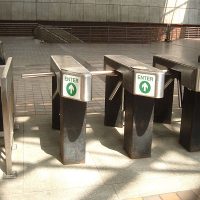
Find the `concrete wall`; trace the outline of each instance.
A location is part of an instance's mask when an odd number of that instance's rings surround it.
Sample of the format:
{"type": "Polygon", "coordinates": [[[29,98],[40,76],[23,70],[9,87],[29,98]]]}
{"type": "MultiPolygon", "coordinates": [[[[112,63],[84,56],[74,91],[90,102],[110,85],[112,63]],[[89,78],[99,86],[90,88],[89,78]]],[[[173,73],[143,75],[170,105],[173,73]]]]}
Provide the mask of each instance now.
{"type": "Polygon", "coordinates": [[[128,22],[167,23],[190,24],[200,24],[200,0],[0,0],[0,20],[39,20],[72,21],[88,21],[111,22],[128,22]]]}

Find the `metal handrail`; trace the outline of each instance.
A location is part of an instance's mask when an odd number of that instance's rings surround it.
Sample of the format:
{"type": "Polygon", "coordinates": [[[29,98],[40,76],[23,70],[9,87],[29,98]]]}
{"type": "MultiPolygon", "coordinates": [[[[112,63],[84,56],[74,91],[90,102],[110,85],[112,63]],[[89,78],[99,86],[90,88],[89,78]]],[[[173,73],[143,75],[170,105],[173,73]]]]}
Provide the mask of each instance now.
{"type": "MultiPolygon", "coordinates": [[[[58,25],[55,27],[51,26],[46,26],[46,29],[53,30],[70,30],[70,34],[81,41],[85,41],[89,42],[96,41],[101,41],[102,38],[104,42],[111,42],[120,40],[128,42],[134,41],[138,43],[138,42],[147,43],[158,41],[164,41],[166,37],[166,27],[168,27],[164,24],[160,26],[130,26],[126,25],[122,26],[104,25],[85,25],[87,26],[81,25],[58,25]],[[100,29],[106,29],[105,31],[104,31],[100,29]],[[97,30],[99,29],[101,30],[99,31],[97,30]],[[120,31],[122,32],[120,35],[120,31]]],[[[177,26],[171,25],[170,38],[176,32],[178,31],[173,29],[175,28],[179,28],[177,26]]],[[[180,35],[176,34],[176,35],[173,36],[173,40],[178,39],[180,35]]],[[[39,26],[45,28],[44,24],[39,26]]]]}
{"type": "Polygon", "coordinates": [[[4,137],[5,149],[6,159],[5,157],[6,163],[6,171],[5,178],[15,178],[17,173],[12,170],[12,147],[13,143],[14,125],[14,114],[15,110],[14,101],[14,95],[13,76],[12,59],[10,56],[7,60],[6,64],[4,67],[3,72],[1,78],[1,97],[2,105],[3,121],[4,137]]]}
{"type": "Polygon", "coordinates": [[[68,41],[56,34],[48,30],[49,29],[43,26],[39,26],[39,28],[43,29],[52,35],[65,43],[70,43],[68,41]]]}
{"type": "Polygon", "coordinates": [[[72,37],[76,39],[78,41],[82,43],[84,43],[82,40],[77,37],[73,35],[72,35],[71,31],[72,33],[72,28],[66,27],[57,27],[56,25],[56,27],[43,25],[39,25],[36,27],[40,27],[38,28],[43,29],[54,36],[55,37],[61,40],[66,43],[70,43],[72,39],[72,37]],[[63,37],[53,32],[50,31],[53,30],[62,30],[66,31],[66,33],[70,34],[70,42],[63,37]],[[67,31],[69,30],[70,32],[67,31]]]}
{"type": "MultiPolygon", "coordinates": [[[[92,41],[92,38],[96,39],[100,38],[98,39],[102,38],[102,33],[97,33],[92,31],[92,29],[105,29],[109,31],[105,31],[104,35],[104,39],[107,38],[106,42],[111,42],[117,38],[124,39],[124,41],[128,41],[133,39],[135,35],[136,34],[143,29],[145,33],[144,32],[143,38],[144,38],[149,42],[155,41],[158,40],[164,40],[165,30],[166,26],[154,26],[150,27],[140,26],[136,27],[122,26],[73,26],[73,25],[69,27],[66,26],[66,28],[71,28],[71,32],[74,33],[77,31],[75,29],[79,28],[82,29],[80,32],[80,33],[77,34],[77,37],[80,37],[81,39],[85,37],[87,41],[92,41]],[[114,36],[112,35],[116,28],[116,30],[119,30],[120,29],[125,32],[124,36],[118,35],[114,36]],[[157,31],[155,37],[153,33],[154,31],[154,29],[164,29],[160,31],[157,31]],[[84,28],[86,32],[88,29],[88,32],[86,33],[85,34],[84,30],[84,28]],[[132,30],[135,32],[130,32],[132,30]],[[83,32],[81,32],[82,30],[83,30],[83,32]],[[149,35],[148,33],[149,31],[149,35]]],[[[138,41],[144,41],[140,38],[138,38],[138,41]]],[[[64,26],[61,27],[64,28],[64,26]]],[[[141,32],[140,35],[141,37],[141,32]]]]}

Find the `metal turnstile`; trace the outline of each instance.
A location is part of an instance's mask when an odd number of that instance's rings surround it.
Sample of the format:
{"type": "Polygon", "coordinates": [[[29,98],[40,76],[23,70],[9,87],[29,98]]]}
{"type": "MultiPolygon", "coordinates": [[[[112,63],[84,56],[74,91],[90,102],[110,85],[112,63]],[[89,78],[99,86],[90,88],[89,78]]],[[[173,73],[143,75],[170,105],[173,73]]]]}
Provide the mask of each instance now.
{"type": "Polygon", "coordinates": [[[164,93],[164,75],[166,71],[160,70],[125,56],[105,56],[104,59],[105,66],[104,71],[89,71],[81,64],[72,57],[63,55],[61,56],[51,56],[51,61],[50,65],[51,72],[47,73],[31,74],[27,74],[23,75],[24,78],[29,77],[48,76],[52,76],[52,128],[60,130],[60,141],[61,157],[63,164],[67,164],[80,163],[85,161],[85,142],[86,122],[85,118],[87,105],[87,102],[92,100],[92,76],[97,75],[106,75],[105,124],[105,125],[114,126],[123,126],[123,114],[125,109],[125,122],[124,147],[131,158],[149,157],[151,153],[152,133],[152,126],[153,120],[152,116],[154,104],[154,98],[162,98],[164,93]]]}
{"type": "Polygon", "coordinates": [[[51,60],[50,67],[51,72],[44,73],[28,74],[23,74],[21,78],[34,78],[41,77],[52,76],[52,128],[60,130],[60,145],[61,159],[64,164],[68,164],[83,163],[85,160],[85,149],[86,143],[85,139],[86,127],[86,114],[87,102],[92,100],[92,76],[109,74],[113,74],[113,71],[94,71],[90,72],[81,64],[77,61],[71,56],[60,55],[58,56],[51,56],[51,60]]]}
{"type": "Polygon", "coordinates": [[[92,88],[91,83],[92,77],[88,70],[72,57],[70,56],[51,56],[51,71],[56,75],[52,77],[52,127],[55,129],[60,129],[61,153],[61,157],[63,164],[74,163],[80,163],[85,161],[85,142],[86,122],[85,118],[87,105],[87,102],[91,100],[91,92],[92,88]]]}
{"type": "Polygon", "coordinates": [[[125,112],[124,129],[124,148],[125,150],[131,158],[139,158],[150,157],[151,153],[152,135],[153,118],[154,100],[157,98],[162,98],[164,94],[164,81],[166,70],[160,70],[153,67],[137,61],[133,59],[126,56],[118,55],[105,55],[104,58],[104,70],[116,70],[116,76],[106,76],[105,106],[105,115],[104,124],[108,126],[118,126],[122,127],[123,123],[123,116],[125,112]]]}
{"type": "Polygon", "coordinates": [[[155,110],[154,121],[160,123],[171,123],[172,111],[173,98],[174,86],[174,81],[175,77],[178,80],[179,86],[178,88],[182,110],[180,136],[179,141],[182,146],[189,151],[200,151],[200,136],[199,132],[200,128],[200,93],[200,66],[197,61],[191,62],[182,58],[170,55],[157,55],[153,57],[153,66],[157,68],[164,67],[168,70],[169,74],[166,74],[166,82],[169,82],[168,86],[165,91],[163,99],[156,100],[155,106],[155,110]],[[184,91],[182,95],[182,87],[184,87],[184,91]]]}

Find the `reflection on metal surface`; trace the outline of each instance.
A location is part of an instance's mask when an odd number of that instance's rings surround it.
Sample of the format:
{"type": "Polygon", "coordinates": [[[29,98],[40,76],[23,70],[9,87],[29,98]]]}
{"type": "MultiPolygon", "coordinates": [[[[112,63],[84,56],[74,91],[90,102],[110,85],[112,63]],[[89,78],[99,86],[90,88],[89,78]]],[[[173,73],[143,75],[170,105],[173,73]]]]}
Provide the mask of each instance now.
{"type": "Polygon", "coordinates": [[[109,98],[110,101],[112,101],[112,100],[116,94],[122,84],[122,81],[119,81],[111,94],[109,98]]]}
{"type": "Polygon", "coordinates": [[[140,65],[132,65],[134,66],[129,66],[134,69],[147,70],[148,68],[144,66],[140,65]]]}
{"type": "Polygon", "coordinates": [[[178,78],[177,80],[177,84],[178,94],[178,98],[179,108],[182,108],[183,97],[182,90],[181,82],[178,78]]]}
{"type": "Polygon", "coordinates": [[[165,89],[175,80],[173,79],[172,78],[168,80],[165,84],[164,89],[165,89]]]}
{"type": "Polygon", "coordinates": [[[56,74],[57,86],[59,94],[63,97],[72,99],[85,102],[91,101],[92,97],[92,75],[82,64],[77,61],[71,56],[62,55],[60,56],[51,56],[51,71],[56,74]]]}
{"type": "Polygon", "coordinates": [[[113,71],[90,71],[90,72],[93,76],[106,75],[112,75],[113,74],[114,76],[115,72],[113,71]]]}
{"type": "Polygon", "coordinates": [[[47,77],[51,77],[56,75],[52,72],[46,72],[44,73],[37,73],[33,74],[35,73],[29,74],[22,74],[22,78],[24,79],[28,78],[32,78],[47,77]]]}

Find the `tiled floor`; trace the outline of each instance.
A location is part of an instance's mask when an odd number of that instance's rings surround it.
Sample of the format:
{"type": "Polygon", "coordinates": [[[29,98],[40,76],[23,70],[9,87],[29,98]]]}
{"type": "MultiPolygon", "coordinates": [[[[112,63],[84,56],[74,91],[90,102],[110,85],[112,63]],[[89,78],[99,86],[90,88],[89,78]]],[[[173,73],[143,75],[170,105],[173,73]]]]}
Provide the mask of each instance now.
{"type": "MultiPolygon", "coordinates": [[[[85,200],[155,200],[159,199],[166,200],[173,200],[177,199],[186,200],[195,200],[200,199],[199,193],[200,183],[200,152],[189,153],[178,144],[181,111],[178,107],[176,94],[174,98],[173,121],[171,125],[163,124],[154,124],[152,151],[151,158],[133,160],[128,158],[123,148],[123,128],[118,128],[106,127],[103,125],[104,115],[104,88],[105,86],[103,77],[94,77],[93,82],[93,101],[88,103],[87,116],[86,140],[87,144],[86,149],[86,163],[75,165],[62,165],[60,160],[59,141],[59,131],[56,131],[51,128],[51,78],[21,79],[21,73],[33,73],[49,71],[50,55],[61,54],[73,55],[87,66],[89,70],[102,70],[103,66],[103,54],[123,54],[134,58],[149,64],[152,62],[152,56],[157,53],[174,52],[177,54],[183,53],[187,58],[188,52],[195,58],[197,58],[198,52],[195,45],[199,42],[178,41],[173,43],[164,43],[148,45],[114,44],[90,44],[92,45],[82,44],[67,45],[59,44],[48,44],[42,43],[29,37],[16,38],[12,37],[1,37],[5,45],[5,49],[7,56],[13,56],[14,60],[14,70],[16,113],[16,118],[19,128],[15,133],[15,143],[17,148],[13,150],[13,169],[17,171],[18,177],[13,180],[0,179],[0,200],[14,199],[19,200],[31,199],[38,200],[46,199],[85,200]],[[187,49],[182,47],[183,44],[187,45],[187,49]]],[[[3,172],[3,148],[0,154],[0,176],[3,172]]]]}

